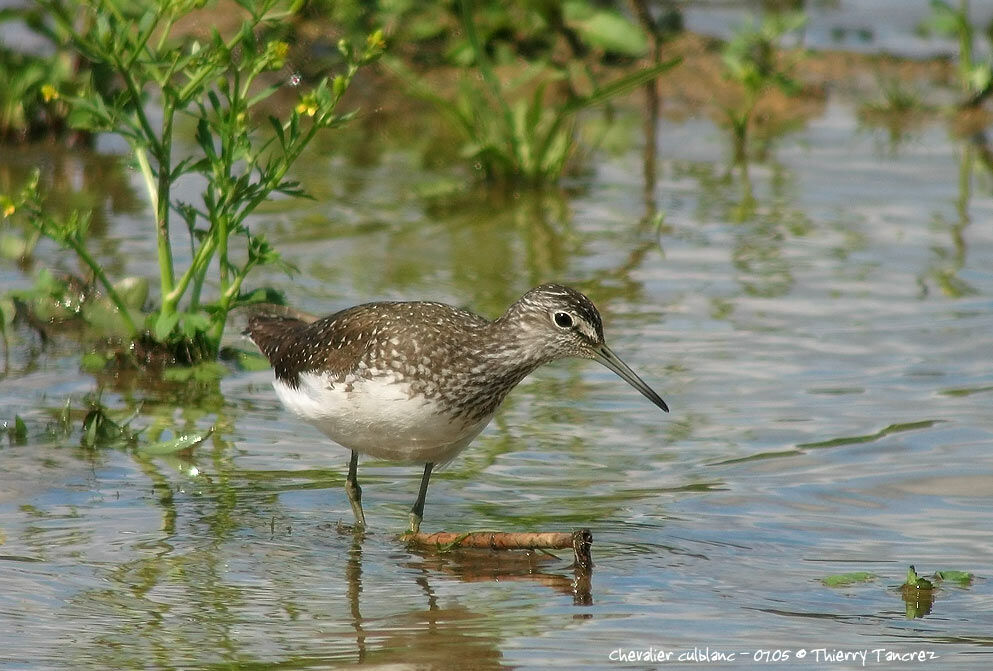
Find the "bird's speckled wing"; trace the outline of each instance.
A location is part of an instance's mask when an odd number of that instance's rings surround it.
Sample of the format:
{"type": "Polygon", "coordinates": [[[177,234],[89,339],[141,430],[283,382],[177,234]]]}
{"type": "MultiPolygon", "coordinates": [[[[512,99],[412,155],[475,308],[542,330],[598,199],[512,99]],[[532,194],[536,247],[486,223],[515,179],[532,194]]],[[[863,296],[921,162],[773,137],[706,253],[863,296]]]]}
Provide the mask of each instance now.
{"type": "Polygon", "coordinates": [[[349,374],[359,372],[360,366],[371,358],[382,369],[390,368],[399,373],[411,373],[421,364],[440,370],[447,355],[452,364],[462,363],[462,352],[451,348],[451,342],[472,343],[472,338],[459,338],[455,332],[478,329],[489,323],[483,317],[442,304],[429,302],[385,303],[380,302],[355,306],[310,323],[287,316],[262,313],[250,316],[246,332],[271,362],[278,379],[294,388],[299,382],[299,374],[306,372],[326,373],[332,383],[344,381],[349,374]]]}
{"type": "Polygon", "coordinates": [[[370,345],[376,315],[364,305],[347,309],[311,323],[287,317],[261,314],[250,317],[245,333],[253,340],[270,362],[278,379],[293,387],[297,386],[301,372],[316,371],[328,373],[334,381],[343,380],[347,374],[353,372],[370,345]]]}

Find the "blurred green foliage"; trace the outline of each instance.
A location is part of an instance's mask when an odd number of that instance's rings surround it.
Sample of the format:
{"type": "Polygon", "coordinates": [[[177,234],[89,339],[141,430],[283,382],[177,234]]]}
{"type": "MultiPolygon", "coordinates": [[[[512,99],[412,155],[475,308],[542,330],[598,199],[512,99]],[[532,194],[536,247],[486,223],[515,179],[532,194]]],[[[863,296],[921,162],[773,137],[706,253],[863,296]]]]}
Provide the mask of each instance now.
{"type": "Polygon", "coordinates": [[[993,21],[983,30],[974,24],[970,15],[970,4],[968,0],[960,0],[957,9],[945,0],[931,0],[931,17],[922,28],[925,33],[934,33],[955,38],[959,46],[958,63],[959,83],[964,96],[963,105],[974,106],[980,103],[993,92],[993,61],[988,54],[990,46],[993,46],[993,21]],[[985,50],[987,54],[983,59],[977,59],[976,41],[979,34],[985,34],[989,43],[985,50]]]}
{"type": "Polygon", "coordinates": [[[0,43],[0,108],[0,142],[27,141],[43,135],[55,135],[68,130],[67,118],[69,109],[60,92],[74,91],[80,79],[79,64],[68,51],[60,47],[58,38],[37,9],[9,7],[0,9],[0,24],[19,24],[22,29],[46,45],[45,53],[33,53],[0,43]]]}
{"type": "Polygon", "coordinates": [[[444,93],[395,54],[385,62],[413,94],[433,104],[463,138],[461,153],[491,183],[543,185],[555,182],[561,177],[577,147],[577,113],[606,103],[656,78],[679,62],[675,59],[641,66],[637,60],[649,54],[647,30],[626,17],[619,9],[582,0],[506,3],[478,3],[462,0],[454,7],[444,7],[445,15],[436,18],[437,25],[451,27],[432,35],[432,39],[444,39],[444,60],[463,69],[452,92],[444,93]],[[614,69],[621,73],[604,76],[603,71],[614,69]]]}
{"type": "Polygon", "coordinates": [[[722,57],[726,77],[741,86],[742,94],[736,105],[723,107],[724,115],[733,137],[736,157],[744,159],[747,149],[749,128],[756,106],[767,91],[776,88],[792,96],[800,88],[792,75],[793,64],[785,59],[780,47],[781,40],[788,34],[801,28],[806,22],[806,16],[798,13],[777,13],[766,16],[760,24],[750,22],[743,25],[723,48],[722,57]]]}

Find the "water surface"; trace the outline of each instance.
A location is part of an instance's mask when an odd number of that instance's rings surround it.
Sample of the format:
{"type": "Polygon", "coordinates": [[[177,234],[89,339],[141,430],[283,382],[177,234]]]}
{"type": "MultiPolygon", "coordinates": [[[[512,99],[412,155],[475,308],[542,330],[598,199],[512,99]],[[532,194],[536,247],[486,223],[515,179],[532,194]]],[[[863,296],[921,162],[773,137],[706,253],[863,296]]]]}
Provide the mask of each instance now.
{"type": "MultiPolygon", "coordinates": [[[[637,116],[626,148],[597,154],[589,175],[572,181],[566,193],[489,195],[472,189],[440,198],[426,195],[462,177],[423,163],[424,140],[402,126],[370,127],[361,160],[316,151],[299,174],[317,201],[273,204],[254,221],[301,272],[291,280],[272,270],[253,279],[284,289],[291,304],[322,313],[371,299],[424,298],[454,302],[492,317],[538,281],[575,283],[599,304],[611,346],[666,398],[673,411],[666,416],[608,371],[589,362],[569,360],[539,371],[519,386],[483,436],[432,481],[425,530],[593,530],[596,566],[588,594],[578,589],[567,557],[415,554],[396,541],[415,493],[420,469],[367,461],[359,468],[370,531],[362,537],[337,524],[351,517],[342,487],[347,455],[281,409],[264,372],[231,372],[216,389],[152,391],[139,385],[107,385],[102,401],[120,409],[144,400],[140,421],[151,430],[217,427],[217,433],[189,459],[146,457],[130,449],[87,450],[77,436],[45,432],[67,396],[79,400],[98,384],[78,368],[78,343],[69,335],[43,345],[27,327],[16,331],[0,393],[5,419],[20,413],[32,430],[28,443],[0,446],[0,666],[6,669],[107,668],[661,668],[696,650],[734,658],[722,666],[765,668],[787,652],[796,668],[862,668],[860,650],[877,669],[925,666],[884,657],[925,651],[933,668],[988,668],[993,650],[993,518],[988,514],[993,496],[993,197],[977,144],[956,138],[937,117],[892,144],[885,130],[860,125],[854,101],[831,95],[822,113],[747,169],[730,165],[723,131],[701,117],[659,123],[657,178],[646,193],[637,116]],[[970,585],[942,584],[931,605],[902,597],[899,587],[912,563],[922,575],[955,568],[976,575],[970,585]],[[874,582],[827,588],[823,577],[855,571],[873,573],[874,582]],[[633,650],[655,654],[649,663],[616,661],[633,650]],[[836,664],[822,656],[833,651],[857,656],[836,664]]],[[[106,205],[104,254],[119,272],[141,272],[153,259],[141,207],[106,205]]],[[[0,268],[5,287],[30,283],[17,267],[0,268]]],[[[40,256],[71,268],[71,261],[43,246],[40,256]]],[[[87,174],[83,158],[68,169],[87,174]]]]}

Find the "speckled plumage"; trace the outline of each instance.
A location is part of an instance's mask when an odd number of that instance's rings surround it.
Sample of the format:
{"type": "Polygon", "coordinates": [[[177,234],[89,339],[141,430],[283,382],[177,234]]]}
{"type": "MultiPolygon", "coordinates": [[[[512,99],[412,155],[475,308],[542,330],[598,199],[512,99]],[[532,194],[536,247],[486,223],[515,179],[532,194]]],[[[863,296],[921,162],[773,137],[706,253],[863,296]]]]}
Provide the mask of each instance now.
{"type": "Polygon", "coordinates": [[[268,358],[275,372],[274,386],[284,405],[354,453],[350,476],[354,478],[355,451],[392,460],[427,464],[424,487],[432,464],[450,460],[469,444],[487,424],[505,397],[524,377],[543,364],[565,357],[593,358],[612,369],[660,407],[667,410],[663,401],[605,346],[600,313],[585,295],[564,285],[544,284],[526,293],[493,322],[468,311],[437,302],[377,302],[352,307],[313,322],[282,315],[251,315],[246,332],[268,358]]]}

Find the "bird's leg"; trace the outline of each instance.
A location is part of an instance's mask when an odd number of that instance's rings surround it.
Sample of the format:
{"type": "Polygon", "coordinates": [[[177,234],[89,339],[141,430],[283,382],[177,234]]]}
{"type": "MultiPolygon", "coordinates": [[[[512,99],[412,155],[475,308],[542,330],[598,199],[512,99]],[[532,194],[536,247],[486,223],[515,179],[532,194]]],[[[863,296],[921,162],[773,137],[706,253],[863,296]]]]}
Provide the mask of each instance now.
{"type": "Polygon", "coordinates": [[[351,453],[349,464],[348,474],[346,478],[345,490],[351,505],[357,526],[365,527],[366,523],[361,503],[361,488],[357,481],[357,472],[358,454],[354,449],[351,453]]]}
{"type": "Polygon", "coordinates": [[[419,526],[423,518],[423,511],[426,494],[431,474],[434,464],[432,463],[426,463],[420,485],[418,496],[411,510],[409,517],[409,533],[416,534],[419,530],[419,526]]]}

